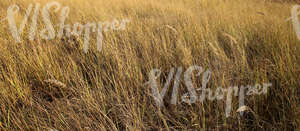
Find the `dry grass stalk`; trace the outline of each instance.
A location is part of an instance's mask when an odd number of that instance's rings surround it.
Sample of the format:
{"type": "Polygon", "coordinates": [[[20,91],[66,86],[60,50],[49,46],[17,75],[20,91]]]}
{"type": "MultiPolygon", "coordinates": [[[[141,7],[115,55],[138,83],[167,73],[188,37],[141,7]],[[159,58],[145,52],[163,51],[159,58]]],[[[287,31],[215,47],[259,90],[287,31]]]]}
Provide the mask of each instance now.
{"type": "Polygon", "coordinates": [[[57,80],[53,79],[47,79],[49,80],[44,80],[44,81],[46,84],[60,88],[66,88],[67,87],[66,84],[63,83],[57,80]]]}
{"type": "Polygon", "coordinates": [[[236,39],[237,38],[235,38],[231,35],[227,33],[223,33],[224,36],[231,40],[232,43],[237,44],[238,43],[236,39]]]}

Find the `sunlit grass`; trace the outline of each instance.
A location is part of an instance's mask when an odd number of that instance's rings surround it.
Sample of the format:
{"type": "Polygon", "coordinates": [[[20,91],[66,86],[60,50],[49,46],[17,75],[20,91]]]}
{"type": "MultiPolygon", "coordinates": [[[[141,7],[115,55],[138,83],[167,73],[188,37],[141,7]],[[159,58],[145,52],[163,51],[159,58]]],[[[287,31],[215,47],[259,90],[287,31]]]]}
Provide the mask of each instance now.
{"type": "MultiPolygon", "coordinates": [[[[0,128],[6,130],[47,130],[51,129],[64,130],[97,130],[106,130],[186,129],[241,130],[245,129],[262,130],[278,129],[295,130],[299,125],[300,43],[296,38],[291,21],[286,21],[290,16],[290,8],[294,3],[286,3],[257,0],[107,0],[75,0],[69,1],[57,0],[64,6],[70,6],[70,14],[66,23],[80,22],[84,24],[88,22],[109,21],[116,19],[130,19],[125,31],[111,31],[104,33],[103,50],[100,52],[96,50],[96,39],[94,34],[91,39],[91,47],[86,55],[82,50],[83,37],[64,41],[60,39],[48,40],[37,39],[33,41],[28,41],[28,34],[29,26],[27,26],[21,43],[16,43],[10,33],[7,22],[1,22],[0,29],[0,128]],[[152,96],[150,87],[144,85],[148,80],[148,73],[155,68],[161,69],[164,73],[161,79],[165,81],[168,73],[172,67],[176,68],[181,66],[185,69],[194,65],[198,65],[211,70],[213,75],[208,88],[248,85],[271,82],[272,86],[267,95],[247,97],[246,104],[259,116],[254,118],[240,118],[239,114],[234,111],[238,109],[238,98],[234,98],[232,111],[230,118],[225,118],[225,101],[207,101],[190,105],[182,103],[175,106],[170,104],[171,89],[165,99],[166,106],[160,110],[156,105],[152,96]],[[81,46],[73,48],[74,43],[81,46]]],[[[29,4],[37,2],[32,0],[14,1],[2,0],[0,4],[1,19],[5,17],[7,6],[17,3],[21,8],[22,17],[29,4]]],[[[185,83],[180,83],[180,96],[186,91],[185,83]]],[[[58,21],[59,13],[51,13],[53,21],[58,21]]],[[[39,31],[44,25],[40,16],[38,24],[39,31]]],[[[201,79],[196,77],[194,83],[199,88],[201,79]]],[[[43,5],[47,4],[48,0],[38,0],[43,5]]]]}

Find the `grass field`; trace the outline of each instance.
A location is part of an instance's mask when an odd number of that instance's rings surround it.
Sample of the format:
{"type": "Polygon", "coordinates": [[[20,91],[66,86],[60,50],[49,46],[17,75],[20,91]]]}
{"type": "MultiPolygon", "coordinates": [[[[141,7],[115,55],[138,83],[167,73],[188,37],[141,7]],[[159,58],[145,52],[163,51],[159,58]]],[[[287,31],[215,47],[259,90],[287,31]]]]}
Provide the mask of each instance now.
{"type": "MultiPolygon", "coordinates": [[[[296,130],[300,125],[300,40],[298,40],[291,21],[286,21],[291,15],[291,7],[300,1],[260,0],[74,0],[70,1],[62,0],[57,0],[61,5],[70,7],[70,13],[65,23],[82,23],[128,19],[125,30],[109,31],[103,33],[103,46],[101,52],[96,50],[96,34],[91,35],[91,44],[87,54],[83,52],[83,36],[70,38],[65,36],[60,39],[44,40],[39,37],[32,41],[28,39],[31,21],[25,26],[21,42],[17,44],[12,35],[7,21],[2,21],[0,27],[0,130],[137,130],[272,130],[296,130]],[[266,95],[252,96],[246,97],[245,104],[252,110],[252,114],[241,116],[236,112],[238,105],[238,97],[233,97],[231,117],[225,117],[225,100],[197,102],[191,105],[183,103],[175,105],[170,104],[171,88],[167,93],[165,100],[165,107],[158,108],[153,98],[150,86],[145,84],[149,79],[149,73],[153,68],[161,69],[163,73],[160,77],[161,84],[165,82],[171,68],[181,67],[185,70],[194,65],[198,65],[213,72],[207,88],[225,87],[245,85],[252,85],[258,83],[273,83],[266,95]]],[[[49,0],[0,0],[0,19],[7,17],[7,10],[10,5],[17,4],[21,9],[16,17],[19,26],[29,4],[41,3],[41,9],[49,0]]],[[[57,24],[59,20],[59,12],[51,11],[50,15],[52,22],[57,24]]],[[[180,96],[187,91],[184,83],[180,81],[179,86],[180,96]]],[[[195,76],[192,83],[197,87],[201,87],[201,79],[195,76]]],[[[37,23],[39,32],[45,25],[40,15],[37,23]]]]}

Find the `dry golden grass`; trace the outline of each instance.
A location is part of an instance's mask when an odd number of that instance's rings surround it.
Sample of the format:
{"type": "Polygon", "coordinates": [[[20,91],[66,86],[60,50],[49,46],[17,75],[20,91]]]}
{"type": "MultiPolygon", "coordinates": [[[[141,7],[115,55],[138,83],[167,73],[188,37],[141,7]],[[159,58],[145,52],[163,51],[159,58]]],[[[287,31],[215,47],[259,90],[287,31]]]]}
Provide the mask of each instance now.
{"type": "MultiPolygon", "coordinates": [[[[57,0],[72,9],[66,23],[96,21],[127,18],[131,21],[124,31],[112,31],[104,34],[104,41],[103,50],[99,53],[95,48],[95,40],[91,43],[92,47],[87,54],[83,53],[82,46],[82,39],[74,41],[57,39],[46,41],[39,39],[32,41],[24,40],[20,43],[16,43],[8,30],[8,23],[2,22],[0,28],[0,126],[1,130],[103,130],[185,130],[189,129],[234,130],[295,130],[299,128],[300,58],[300,43],[294,33],[292,23],[284,21],[290,16],[290,9],[292,3],[265,2],[261,0],[96,0],[57,0]],[[184,104],[170,105],[169,100],[170,96],[166,96],[166,108],[158,109],[151,94],[151,88],[143,84],[148,81],[148,73],[155,68],[162,69],[165,73],[163,80],[167,79],[167,72],[173,67],[181,66],[185,69],[193,65],[198,65],[210,69],[213,73],[212,79],[209,83],[209,87],[241,85],[269,82],[273,84],[267,95],[247,97],[246,104],[255,113],[255,117],[240,118],[238,113],[233,112],[229,118],[225,118],[225,101],[207,101],[190,105],[184,104]]],[[[43,6],[49,0],[0,0],[0,18],[6,17],[6,8],[13,4],[18,3],[23,14],[30,3],[40,2],[43,6]]],[[[233,111],[238,109],[238,98],[233,98],[233,111]]],[[[180,82],[180,95],[184,92],[185,86],[180,82]]],[[[53,19],[58,18],[58,14],[53,14],[53,19]]],[[[195,80],[195,85],[199,86],[199,80],[195,80]]]]}

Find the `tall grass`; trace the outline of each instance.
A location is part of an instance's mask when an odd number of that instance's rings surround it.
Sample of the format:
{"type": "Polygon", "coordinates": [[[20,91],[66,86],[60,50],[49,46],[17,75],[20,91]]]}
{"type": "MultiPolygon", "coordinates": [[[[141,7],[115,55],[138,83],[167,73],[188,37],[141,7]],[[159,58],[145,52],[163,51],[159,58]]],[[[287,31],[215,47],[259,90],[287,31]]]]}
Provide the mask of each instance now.
{"type": "MultiPolygon", "coordinates": [[[[300,116],[299,111],[300,75],[300,45],[294,33],[292,23],[284,21],[290,16],[290,9],[292,3],[280,3],[266,2],[259,0],[108,0],[77,0],[67,1],[59,0],[62,4],[71,8],[70,15],[66,23],[96,21],[127,18],[131,21],[124,31],[111,31],[104,34],[104,41],[103,50],[99,53],[95,48],[95,38],[89,51],[86,55],[82,49],[82,38],[66,40],[57,39],[47,41],[40,39],[31,42],[25,37],[21,43],[16,43],[8,30],[8,24],[4,22],[0,27],[0,88],[0,128],[4,130],[48,130],[52,129],[63,130],[142,130],[151,129],[164,130],[173,129],[242,130],[246,129],[253,130],[295,130],[299,128],[300,116]],[[166,107],[159,109],[156,105],[151,93],[151,87],[143,85],[148,81],[148,73],[155,68],[163,69],[164,74],[162,80],[167,79],[167,74],[172,67],[181,67],[185,69],[193,65],[197,65],[210,69],[213,73],[211,80],[208,84],[210,88],[236,86],[267,82],[273,83],[267,95],[247,97],[246,103],[256,115],[256,117],[240,117],[238,113],[232,112],[229,118],[225,118],[225,101],[207,101],[190,105],[182,103],[175,106],[170,104],[171,90],[165,98],[166,107]],[[72,47],[72,43],[76,43],[81,46],[72,47]]],[[[48,0],[11,0],[1,0],[0,18],[5,17],[6,10],[9,5],[18,3],[23,14],[30,3],[38,2],[44,5],[48,0]]],[[[238,110],[238,98],[233,98],[233,110],[238,110]]],[[[183,94],[185,90],[184,84],[180,83],[179,94],[183,94]]],[[[200,80],[195,77],[194,86],[201,87],[200,80]]],[[[50,15],[56,20],[59,15],[54,13],[50,15]]],[[[27,37],[28,25],[23,36],[27,37]]],[[[39,27],[43,26],[43,22],[39,22],[39,27]]]]}

